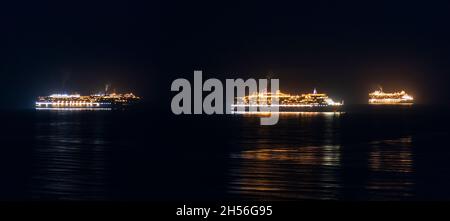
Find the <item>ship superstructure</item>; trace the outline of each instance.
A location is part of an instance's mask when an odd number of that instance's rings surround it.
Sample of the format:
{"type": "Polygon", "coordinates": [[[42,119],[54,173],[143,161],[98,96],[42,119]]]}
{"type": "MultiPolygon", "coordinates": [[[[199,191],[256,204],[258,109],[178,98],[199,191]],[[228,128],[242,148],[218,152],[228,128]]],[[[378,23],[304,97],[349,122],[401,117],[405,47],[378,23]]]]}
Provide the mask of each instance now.
{"type": "Polygon", "coordinates": [[[414,98],[410,95],[409,95],[404,91],[403,90],[399,92],[389,93],[383,92],[381,88],[380,89],[375,91],[371,93],[369,93],[369,101],[368,99],[369,104],[405,104],[409,105],[414,103],[414,98]]]}
{"type": "Polygon", "coordinates": [[[343,105],[343,102],[337,102],[329,97],[324,93],[317,93],[316,89],[314,89],[313,93],[302,94],[298,95],[293,95],[284,93],[277,91],[274,93],[267,92],[259,93],[254,93],[250,95],[242,97],[237,97],[236,102],[232,107],[233,110],[239,107],[249,108],[250,107],[257,107],[278,106],[280,109],[280,111],[314,111],[331,110],[335,111],[339,109],[339,107],[343,105]],[[272,102],[275,98],[277,102],[276,104],[272,102]]]}
{"type": "Polygon", "coordinates": [[[99,94],[87,95],[83,96],[79,94],[54,94],[47,96],[43,96],[39,97],[36,101],[36,108],[39,109],[64,108],[74,108],[78,109],[87,108],[112,108],[128,106],[137,102],[141,99],[132,93],[119,94],[113,93],[109,94],[99,94]]]}

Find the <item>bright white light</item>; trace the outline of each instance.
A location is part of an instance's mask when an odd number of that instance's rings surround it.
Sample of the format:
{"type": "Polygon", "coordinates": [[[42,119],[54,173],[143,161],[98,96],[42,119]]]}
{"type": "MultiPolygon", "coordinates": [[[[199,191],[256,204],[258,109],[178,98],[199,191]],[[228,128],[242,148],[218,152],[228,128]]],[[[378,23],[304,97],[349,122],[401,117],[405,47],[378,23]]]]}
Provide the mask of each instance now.
{"type": "Polygon", "coordinates": [[[55,98],[79,98],[80,96],[80,94],[70,94],[72,95],[66,94],[53,94],[48,97],[55,98]]]}

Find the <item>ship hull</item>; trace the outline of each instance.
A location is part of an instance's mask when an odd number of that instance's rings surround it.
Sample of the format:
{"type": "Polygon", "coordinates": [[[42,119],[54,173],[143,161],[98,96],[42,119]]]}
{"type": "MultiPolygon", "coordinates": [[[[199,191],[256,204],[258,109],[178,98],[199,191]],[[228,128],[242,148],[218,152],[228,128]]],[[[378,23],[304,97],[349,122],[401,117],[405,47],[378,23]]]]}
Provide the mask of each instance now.
{"type": "Polygon", "coordinates": [[[385,102],[379,101],[381,102],[369,102],[370,105],[413,105],[413,103],[411,102],[385,102]]]}
{"type": "Polygon", "coordinates": [[[36,104],[35,109],[40,110],[108,110],[119,109],[128,108],[134,104],[123,104],[105,103],[101,103],[79,104],[62,104],[47,102],[49,103],[41,102],[36,102],[36,104]]]}
{"type": "MultiPolygon", "coordinates": [[[[343,110],[342,106],[335,106],[327,105],[325,106],[280,106],[279,105],[278,110],[274,109],[270,110],[273,112],[288,113],[303,112],[343,112],[343,110]]],[[[266,108],[253,106],[251,107],[247,105],[237,107],[237,106],[232,107],[233,114],[234,113],[244,113],[263,112],[271,112],[266,108]],[[254,109],[257,108],[256,110],[254,109]]]]}

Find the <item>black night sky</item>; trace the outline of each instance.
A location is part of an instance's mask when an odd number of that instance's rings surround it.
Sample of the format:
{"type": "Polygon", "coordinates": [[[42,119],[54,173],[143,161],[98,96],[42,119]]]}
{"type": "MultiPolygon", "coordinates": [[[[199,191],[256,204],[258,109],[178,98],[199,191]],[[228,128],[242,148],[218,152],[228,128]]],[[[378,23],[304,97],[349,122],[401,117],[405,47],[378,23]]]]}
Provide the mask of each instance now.
{"type": "Polygon", "coordinates": [[[65,1],[45,2],[38,1],[20,2],[16,1],[0,5],[0,38],[1,108],[32,108],[35,97],[58,92],[69,92],[90,93],[100,91],[107,82],[119,92],[134,91],[150,102],[170,103],[170,83],[178,77],[193,78],[193,70],[204,70],[204,78],[279,78],[282,91],[294,93],[311,91],[313,87],[349,104],[366,103],[368,92],[382,85],[386,91],[404,89],[417,98],[417,103],[436,103],[449,104],[450,94],[449,84],[450,58],[449,3],[432,3],[428,1],[354,1],[350,2],[336,1],[287,2],[273,1],[175,2],[155,2],[137,3],[109,1],[95,2],[65,1]]]}

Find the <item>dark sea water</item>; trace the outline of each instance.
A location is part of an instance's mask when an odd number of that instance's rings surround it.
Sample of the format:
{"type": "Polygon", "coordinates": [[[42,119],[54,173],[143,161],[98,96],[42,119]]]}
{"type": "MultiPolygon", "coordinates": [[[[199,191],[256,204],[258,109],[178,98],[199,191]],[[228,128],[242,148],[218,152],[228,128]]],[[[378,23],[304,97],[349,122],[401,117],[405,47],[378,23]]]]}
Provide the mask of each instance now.
{"type": "Polygon", "coordinates": [[[1,113],[0,156],[0,200],[51,200],[55,199],[78,200],[287,200],[320,199],[347,200],[423,200],[450,199],[450,135],[448,109],[433,107],[376,107],[360,106],[351,108],[340,114],[296,114],[282,115],[278,124],[273,126],[259,126],[259,116],[253,115],[193,116],[176,116],[166,111],[141,110],[119,111],[5,111],[1,113]]]}

